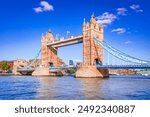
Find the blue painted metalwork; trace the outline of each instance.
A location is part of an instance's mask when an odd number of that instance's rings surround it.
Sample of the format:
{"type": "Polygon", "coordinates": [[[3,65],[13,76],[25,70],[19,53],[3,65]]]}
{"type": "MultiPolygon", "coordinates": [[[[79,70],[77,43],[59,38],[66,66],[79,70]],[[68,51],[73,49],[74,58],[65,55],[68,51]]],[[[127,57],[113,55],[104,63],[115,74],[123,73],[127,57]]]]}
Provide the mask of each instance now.
{"type": "Polygon", "coordinates": [[[98,65],[95,67],[100,68],[116,69],[150,69],[150,65],[98,65]]]}
{"type": "MultiPolygon", "coordinates": [[[[150,65],[96,65],[97,68],[105,68],[108,69],[106,68],[113,69],[150,69],[150,65]]],[[[65,66],[61,66],[59,67],[50,67],[49,70],[51,71],[55,70],[68,69],[74,69],[78,68],[74,66],[74,67],[65,66]]]]}
{"type": "Polygon", "coordinates": [[[29,65],[19,69],[16,71],[21,71],[19,72],[24,71],[31,71],[35,69],[36,68],[32,68],[32,66],[36,61],[38,57],[39,57],[41,53],[41,48],[37,54],[34,59],[29,65]]]}
{"type": "Polygon", "coordinates": [[[143,60],[133,57],[122,52],[116,49],[107,43],[103,41],[101,41],[96,38],[94,38],[95,43],[101,46],[108,52],[114,56],[124,61],[136,64],[141,64],[150,65],[150,61],[143,60]]]}
{"type": "Polygon", "coordinates": [[[78,67],[74,66],[61,66],[57,67],[49,67],[50,72],[51,71],[64,69],[76,69],[78,67]]]}

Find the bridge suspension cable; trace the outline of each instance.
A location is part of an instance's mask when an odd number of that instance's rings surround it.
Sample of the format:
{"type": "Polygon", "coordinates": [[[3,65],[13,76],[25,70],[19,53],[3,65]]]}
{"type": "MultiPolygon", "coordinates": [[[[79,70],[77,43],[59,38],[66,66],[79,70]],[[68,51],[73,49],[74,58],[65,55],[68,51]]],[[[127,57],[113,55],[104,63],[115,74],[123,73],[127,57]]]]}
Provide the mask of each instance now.
{"type": "Polygon", "coordinates": [[[32,66],[36,61],[37,60],[41,53],[41,48],[33,60],[30,64],[20,69],[22,69],[22,70],[26,69],[30,69],[32,66]]]}
{"type": "Polygon", "coordinates": [[[95,43],[103,47],[107,52],[120,59],[124,61],[136,64],[139,64],[150,65],[150,61],[143,60],[133,57],[122,52],[116,49],[104,41],[101,41],[94,37],[94,39],[95,43]]]}

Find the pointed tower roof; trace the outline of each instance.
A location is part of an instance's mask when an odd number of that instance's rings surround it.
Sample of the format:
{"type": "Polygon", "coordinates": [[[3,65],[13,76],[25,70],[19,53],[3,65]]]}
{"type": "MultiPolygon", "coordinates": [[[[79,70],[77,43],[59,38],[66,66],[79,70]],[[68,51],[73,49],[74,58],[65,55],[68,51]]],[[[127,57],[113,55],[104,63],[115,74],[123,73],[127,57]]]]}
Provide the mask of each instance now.
{"type": "Polygon", "coordinates": [[[101,23],[100,22],[99,27],[102,27],[103,29],[103,24],[101,23]]]}
{"type": "Polygon", "coordinates": [[[93,12],[91,17],[95,18],[94,13],[95,12],[93,12]]]}
{"type": "Polygon", "coordinates": [[[51,28],[50,30],[49,28],[48,33],[52,33],[51,28]]]}
{"type": "Polygon", "coordinates": [[[86,23],[85,17],[84,20],[83,25],[87,24],[86,23]]]}
{"type": "Polygon", "coordinates": [[[46,37],[48,40],[49,41],[53,41],[54,39],[51,29],[49,29],[47,34],[46,37]]]}
{"type": "Polygon", "coordinates": [[[94,13],[93,11],[91,18],[90,23],[96,24],[95,15],[94,17],[94,13]]]}

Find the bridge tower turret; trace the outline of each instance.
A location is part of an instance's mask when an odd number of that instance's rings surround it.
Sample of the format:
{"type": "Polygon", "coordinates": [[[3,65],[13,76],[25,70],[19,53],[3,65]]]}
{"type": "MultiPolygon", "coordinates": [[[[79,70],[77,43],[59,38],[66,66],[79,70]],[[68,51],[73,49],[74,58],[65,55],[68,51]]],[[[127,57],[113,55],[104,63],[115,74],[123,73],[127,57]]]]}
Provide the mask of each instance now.
{"type": "Polygon", "coordinates": [[[53,42],[54,40],[54,38],[50,29],[46,34],[46,36],[42,36],[42,41],[41,39],[42,45],[42,59],[41,57],[42,62],[42,66],[47,67],[49,67],[49,59],[51,52],[49,47],[47,47],[47,43],[49,42],[53,42]]]}

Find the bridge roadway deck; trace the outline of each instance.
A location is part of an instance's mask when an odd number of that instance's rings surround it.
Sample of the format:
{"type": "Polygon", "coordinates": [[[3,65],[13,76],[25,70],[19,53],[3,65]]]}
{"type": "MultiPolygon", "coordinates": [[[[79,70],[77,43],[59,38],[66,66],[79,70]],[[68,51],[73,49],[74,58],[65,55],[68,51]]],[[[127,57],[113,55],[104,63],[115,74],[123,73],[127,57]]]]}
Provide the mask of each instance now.
{"type": "MultiPolygon", "coordinates": [[[[150,69],[150,65],[97,65],[96,67],[98,68],[111,69],[150,69]]],[[[59,69],[70,69],[68,68],[72,69],[76,69],[76,67],[72,67],[64,66],[65,67],[61,66],[63,67],[51,67],[50,70],[59,69]]]]}
{"type": "Polygon", "coordinates": [[[47,46],[50,46],[55,48],[64,47],[62,46],[67,46],[75,44],[82,43],[83,41],[83,37],[84,36],[81,35],[77,36],[69,38],[64,39],[59,41],[51,42],[47,43],[47,46]]]}
{"type": "MultiPolygon", "coordinates": [[[[98,68],[109,69],[150,69],[150,65],[97,65],[96,67],[98,68]]],[[[61,69],[75,69],[78,67],[74,66],[69,67],[71,66],[63,66],[61,67],[50,67],[49,70],[51,71],[61,69]]],[[[21,72],[31,72],[35,70],[34,68],[30,68],[28,69],[19,69],[16,71],[21,72]]]]}
{"type": "Polygon", "coordinates": [[[150,65],[98,65],[95,67],[100,68],[113,69],[150,69],[150,65]]]}

